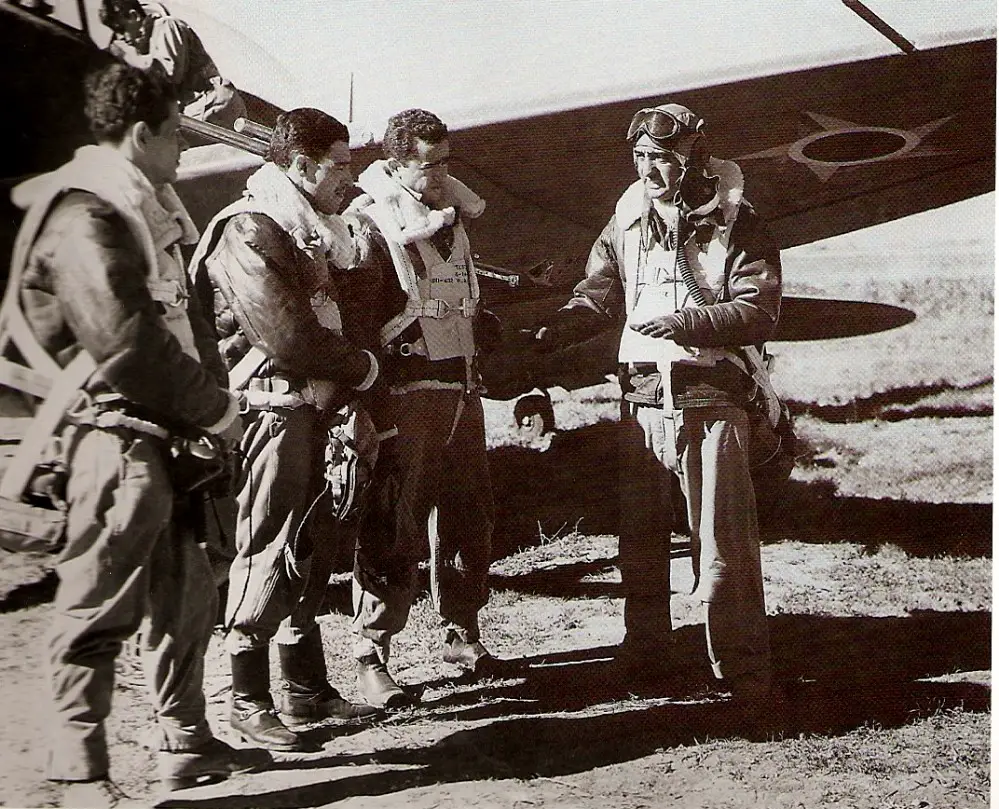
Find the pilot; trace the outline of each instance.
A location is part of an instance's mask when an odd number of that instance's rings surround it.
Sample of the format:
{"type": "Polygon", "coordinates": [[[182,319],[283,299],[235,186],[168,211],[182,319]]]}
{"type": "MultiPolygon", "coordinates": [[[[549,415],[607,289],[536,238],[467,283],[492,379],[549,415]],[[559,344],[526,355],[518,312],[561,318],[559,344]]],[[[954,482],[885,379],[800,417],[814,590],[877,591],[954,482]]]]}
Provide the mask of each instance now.
{"type": "Polygon", "coordinates": [[[481,307],[465,222],[481,214],[486,203],[447,172],[450,152],[447,127],[434,113],[414,108],[390,117],[383,143],[385,156],[362,172],[357,183],[364,192],[350,207],[372,226],[372,256],[383,264],[386,282],[379,312],[384,373],[392,392],[384,404],[399,433],[391,457],[383,457],[376,472],[355,559],[354,622],[359,691],[370,704],[395,709],[413,701],[388,672],[392,637],[404,628],[416,593],[418,563],[430,556],[431,595],[444,627],[443,659],[481,676],[497,674],[507,662],[494,657],[480,641],[479,611],[488,602],[487,572],[490,564],[494,506],[488,465],[476,355],[494,345],[499,331],[497,319],[481,307]]]}
{"type": "Polygon", "coordinates": [[[235,533],[236,555],[229,572],[225,646],[231,655],[232,688],[231,725],[246,740],[274,751],[303,751],[309,747],[293,729],[324,719],[368,720],[381,713],[377,708],[350,703],[329,682],[317,616],[340,545],[352,553],[364,478],[376,458],[379,436],[359,399],[379,392],[380,366],[374,354],[349,339],[364,330],[339,307],[339,282],[351,282],[359,246],[347,223],[335,214],[352,183],[348,129],[320,110],[300,107],[280,115],[272,132],[267,162],[247,179],[244,197],[221,211],[208,226],[189,267],[198,287],[214,298],[214,318],[231,386],[244,391],[246,431],[240,449],[235,533]],[[270,689],[269,643],[277,641],[282,680],[276,708],[270,689]]]}
{"type": "Polygon", "coordinates": [[[755,448],[749,432],[759,401],[772,394],[768,378],[754,377],[742,347],[763,343],[774,331],[781,303],[781,267],[778,249],[757,213],[743,197],[743,173],[735,163],[710,156],[704,121],[688,108],[670,103],[637,111],[626,133],[638,179],[623,193],[590,254],[583,279],[575,288],[571,300],[534,337],[545,352],[567,346],[615,323],[622,328],[619,349],[623,431],[621,454],[619,559],[625,596],[625,634],[619,657],[630,675],[659,678],[672,669],[669,560],[671,535],[681,503],[670,503],[669,471],[679,479],[692,538],[696,594],[704,604],[708,654],[715,676],[726,681],[740,710],[736,714],[750,728],[762,718],[771,697],[771,665],[760,558],[757,511],[749,465],[755,448]]]}
{"type": "Polygon", "coordinates": [[[222,76],[198,36],[186,22],[174,16],[160,3],[136,0],[102,0],[99,15],[102,23],[112,30],[112,38],[108,48],[111,54],[139,69],[154,71],[175,86],[183,114],[193,118],[229,128],[236,119],[246,115],[245,103],[231,83],[222,76]]]}
{"type": "Polygon", "coordinates": [[[71,393],[81,379],[77,401],[70,405],[60,437],[68,466],[66,543],[55,565],[58,578],[48,642],[52,704],[48,778],[65,783],[62,806],[110,807],[120,804],[121,794],[110,780],[106,724],[115,685],[115,661],[124,641],[142,626],[140,657],[155,709],[160,775],[168,790],[189,786],[199,779],[253,769],[270,762],[264,750],[236,750],[214,737],[205,715],[202,666],[213,628],[217,598],[208,557],[182,523],[187,501],[171,461],[171,439],[192,430],[213,433],[225,446],[235,446],[241,433],[238,402],[226,389],[225,371],[209,326],[190,301],[179,246],[197,241],[197,231],[172,188],[179,157],[177,100],[172,87],[126,65],[113,63],[85,79],[86,114],[97,145],[83,147],[60,169],[14,188],[13,200],[27,210],[12,256],[10,293],[24,316],[12,321],[11,336],[28,357],[51,357],[48,364],[65,369],[55,383],[71,393]]]}

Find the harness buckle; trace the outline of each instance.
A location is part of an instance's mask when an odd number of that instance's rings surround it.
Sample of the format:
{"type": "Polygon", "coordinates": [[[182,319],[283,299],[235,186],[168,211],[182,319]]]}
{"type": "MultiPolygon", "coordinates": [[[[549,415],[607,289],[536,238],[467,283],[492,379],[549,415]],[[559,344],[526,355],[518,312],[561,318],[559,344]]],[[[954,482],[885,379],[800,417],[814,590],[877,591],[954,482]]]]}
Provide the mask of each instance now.
{"type": "Polygon", "coordinates": [[[422,316],[437,319],[441,319],[447,316],[451,311],[451,306],[447,301],[440,299],[431,299],[424,302],[422,316]]]}

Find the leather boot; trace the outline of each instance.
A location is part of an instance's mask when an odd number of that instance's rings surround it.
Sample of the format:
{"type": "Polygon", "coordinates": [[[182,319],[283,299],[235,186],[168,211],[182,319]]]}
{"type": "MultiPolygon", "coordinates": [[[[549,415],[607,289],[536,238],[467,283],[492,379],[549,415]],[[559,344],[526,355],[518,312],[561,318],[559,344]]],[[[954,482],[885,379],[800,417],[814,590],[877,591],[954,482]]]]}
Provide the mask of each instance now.
{"type": "Polygon", "coordinates": [[[388,672],[386,664],[379,659],[377,655],[369,655],[357,660],[357,683],[358,689],[368,704],[380,708],[390,711],[403,709],[413,705],[418,702],[403,690],[395,681],[388,672]]]}
{"type": "Polygon", "coordinates": [[[287,728],[275,714],[269,689],[270,681],[268,647],[246,650],[231,656],[232,684],[232,707],[230,721],[231,727],[239,733],[242,740],[266,749],[283,752],[303,752],[310,748],[287,728]]]}
{"type": "Polygon", "coordinates": [[[496,677],[514,673],[516,666],[513,661],[497,659],[478,639],[473,641],[465,640],[458,631],[449,630],[446,637],[443,653],[443,658],[445,662],[458,665],[470,672],[476,677],[496,677]]]}
{"type": "Polygon", "coordinates": [[[287,727],[296,727],[330,719],[336,719],[356,723],[374,719],[383,713],[379,708],[369,705],[354,704],[345,699],[329,682],[320,631],[316,628],[295,644],[278,644],[283,683],[277,696],[277,706],[282,720],[287,727]]]}
{"type": "Polygon", "coordinates": [[[267,767],[272,761],[271,755],[265,750],[253,748],[247,749],[234,748],[219,739],[213,739],[203,745],[191,751],[159,751],[158,756],[158,767],[161,781],[167,791],[190,788],[202,783],[211,783],[225,779],[234,774],[254,772],[267,767]]]}

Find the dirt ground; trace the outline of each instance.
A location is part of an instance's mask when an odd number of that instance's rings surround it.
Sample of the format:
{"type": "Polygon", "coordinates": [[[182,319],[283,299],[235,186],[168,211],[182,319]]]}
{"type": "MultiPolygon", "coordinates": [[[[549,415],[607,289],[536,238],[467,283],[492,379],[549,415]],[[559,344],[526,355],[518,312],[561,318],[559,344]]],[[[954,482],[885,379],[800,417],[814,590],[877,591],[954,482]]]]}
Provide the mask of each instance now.
{"type": "MultiPolygon", "coordinates": [[[[556,416],[565,431],[533,443],[511,434],[509,403],[490,403],[486,411],[492,475],[499,510],[490,583],[493,595],[482,616],[484,639],[494,652],[522,664],[517,676],[474,683],[440,660],[441,631],[424,595],[397,641],[392,664],[399,681],[422,692],[422,706],[367,727],[319,726],[306,732],[322,749],[314,754],[280,757],[268,771],[176,793],[160,806],[226,809],[305,809],[309,807],[504,808],[669,809],[981,809],[989,805],[990,779],[993,493],[992,361],[994,258],[971,255],[951,284],[885,280],[861,290],[826,287],[806,290],[913,306],[919,316],[913,324],[878,337],[780,346],[787,359],[783,393],[797,408],[799,432],[809,446],[794,474],[781,519],[764,532],[762,554],[775,673],[789,703],[783,734],[754,743],[735,736],[729,699],[707,666],[700,607],[683,594],[690,568],[684,536],[675,536],[672,609],[680,670],[676,678],[641,686],[611,660],[623,633],[621,584],[616,565],[616,393],[608,388],[556,400],[556,416]]],[[[5,555],[0,566],[0,680],[5,710],[0,728],[0,807],[55,806],[60,795],[44,779],[47,705],[43,645],[55,583],[47,558],[5,555]]],[[[156,798],[154,754],[141,745],[153,721],[140,677],[130,656],[122,654],[109,733],[113,778],[127,793],[150,803],[156,798]]],[[[350,659],[349,577],[343,573],[332,581],[322,627],[332,682],[356,699],[350,659]]],[[[228,740],[229,665],[215,637],[206,661],[210,722],[228,740]]]]}
{"type": "MultiPolygon", "coordinates": [[[[794,517],[767,536],[763,550],[775,669],[789,700],[786,732],[770,741],[750,742],[732,735],[732,706],[707,667],[699,607],[682,594],[673,597],[676,644],[685,665],[678,680],[642,687],[623,679],[611,659],[622,632],[615,536],[575,531],[546,536],[501,555],[492,569],[493,597],[483,616],[484,636],[497,654],[524,665],[516,678],[475,682],[440,660],[440,631],[425,597],[399,640],[393,665],[401,682],[422,691],[423,705],[366,728],[330,725],[306,731],[323,748],[317,754],[281,756],[270,770],[175,794],[157,806],[256,809],[287,807],[578,807],[634,809],[641,807],[921,807],[971,809],[988,806],[989,777],[991,580],[990,507],[974,504],[895,504],[857,499],[850,508],[851,522],[829,520],[838,504],[811,483],[795,482],[790,495],[794,517]],[[886,541],[851,542],[880,532],[886,541]]],[[[43,779],[45,726],[42,640],[55,582],[44,559],[8,555],[0,571],[0,669],[7,709],[0,735],[0,806],[54,806],[59,796],[43,779]]],[[[121,657],[110,731],[113,778],[131,795],[151,801],[157,797],[152,753],[141,745],[152,719],[139,674],[126,654],[121,657]]],[[[591,479],[540,470],[543,487],[521,487],[502,529],[515,542],[526,530],[516,516],[531,510],[546,525],[561,519],[569,501],[586,512],[591,479]]],[[[356,698],[349,661],[348,576],[334,578],[322,623],[332,681],[356,698]]],[[[228,664],[216,637],[207,660],[206,688],[213,727],[232,742],[227,730],[228,664]]],[[[607,425],[573,432],[532,460],[544,464],[556,453],[605,453],[607,425]]],[[[492,454],[500,493],[518,476],[530,448],[492,454]]],[[[682,591],[686,561],[683,537],[675,537],[674,586],[682,591]]]]}

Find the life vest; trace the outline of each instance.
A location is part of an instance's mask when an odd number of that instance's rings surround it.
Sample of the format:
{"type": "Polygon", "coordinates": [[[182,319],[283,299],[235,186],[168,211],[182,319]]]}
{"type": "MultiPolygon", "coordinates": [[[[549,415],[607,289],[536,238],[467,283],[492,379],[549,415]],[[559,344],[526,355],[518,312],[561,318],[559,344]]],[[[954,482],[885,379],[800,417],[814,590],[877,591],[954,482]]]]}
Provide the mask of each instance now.
{"type": "MultiPolygon", "coordinates": [[[[382,327],[380,337],[383,346],[388,345],[414,322],[418,322],[422,333],[422,348],[431,361],[463,357],[469,362],[475,354],[473,323],[479,304],[479,289],[467,234],[460,221],[453,227],[454,243],[446,260],[427,239],[416,239],[412,244],[417,250],[426,269],[426,277],[420,278],[405,246],[387,237],[386,241],[401,288],[407,296],[405,309],[382,327]]],[[[363,209],[383,234],[392,232],[393,214],[376,201],[363,209]]]]}
{"type": "MultiPolygon", "coordinates": [[[[132,183],[128,188],[116,181],[126,160],[97,145],[78,149],[74,160],[54,172],[30,180],[15,189],[12,195],[16,203],[28,208],[12,251],[10,278],[23,273],[30,251],[53,204],[65,192],[79,190],[93,194],[112,206],[123,218],[143,251],[147,270],[146,286],[152,299],[160,304],[160,323],[177,338],[184,352],[200,360],[187,312],[188,291],[179,242],[192,243],[197,240],[197,232],[171,185],[162,187],[159,198],[154,201],[134,182],[146,183],[135,167],[126,170],[132,183]],[[111,167],[114,171],[101,171],[104,166],[111,167]]],[[[0,313],[0,335],[4,344],[13,341],[31,365],[43,368],[50,373],[54,370],[54,361],[27,347],[36,340],[24,334],[28,326],[20,309],[20,285],[8,283],[0,313]]]]}

